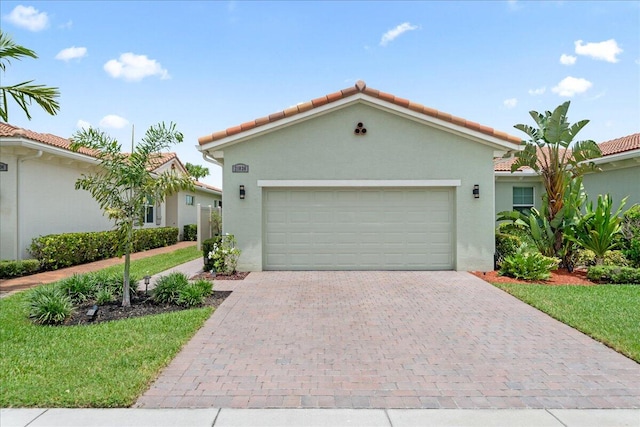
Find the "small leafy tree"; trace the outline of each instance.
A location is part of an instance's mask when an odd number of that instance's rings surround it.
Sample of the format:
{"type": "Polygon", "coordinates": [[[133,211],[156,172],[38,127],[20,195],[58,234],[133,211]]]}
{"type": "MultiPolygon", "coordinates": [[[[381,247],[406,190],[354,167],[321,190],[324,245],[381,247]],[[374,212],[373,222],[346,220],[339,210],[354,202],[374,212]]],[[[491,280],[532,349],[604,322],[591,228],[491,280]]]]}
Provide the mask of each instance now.
{"type": "Polygon", "coordinates": [[[185,167],[191,176],[196,180],[198,180],[209,175],[209,169],[200,165],[195,165],[188,162],[185,165],[185,167]]]}
{"type": "Polygon", "coordinates": [[[607,194],[598,196],[597,204],[594,210],[592,201],[587,204],[585,214],[578,213],[578,218],[574,226],[567,229],[566,237],[583,248],[593,251],[596,257],[596,265],[602,265],[606,253],[617,246],[616,237],[621,233],[622,225],[622,219],[620,215],[626,202],[627,198],[623,199],[618,209],[614,212],[612,210],[613,202],[611,197],[607,194]]]}
{"type": "MultiPolygon", "coordinates": [[[[8,98],[11,97],[20,107],[24,112],[30,121],[31,117],[28,107],[34,101],[50,115],[56,115],[60,108],[57,99],[60,95],[58,88],[41,85],[33,84],[33,79],[9,86],[0,85],[0,118],[7,123],[8,119],[8,98]]],[[[15,43],[10,36],[0,30],[0,69],[3,73],[12,59],[17,60],[27,57],[36,59],[37,55],[34,51],[15,43]]]]}
{"type": "Polygon", "coordinates": [[[110,219],[115,220],[115,226],[120,236],[118,253],[125,255],[122,306],[130,306],[130,255],[133,250],[133,231],[135,226],[144,224],[144,210],[147,200],[151,199],[158,203],[164,201],[165,197],[181,189],[193,191],[193,181],[187,176],[178,175],[172,170],[157,174],[148,168],[152,160],[162,155],[161,153],[175,143],[182,142],[183,136],[172,122],[168,127],[161,123],[148,129],[139,144],[135,146],[130,154],[123,153],[119,142],[101,131],[91,128],[77,132],[72,138],[71,148],[76,151],[83,147],[93,150],[100,163],[99,171],[90,175],[84,175],[76,181],[76,189],[88,190],[110,219]]]}
{"type": "Polygon", "coordinates": [[[569,123],[567,117],[570,101],[567,101],[556,108],[553,112],[547,111],[543,114],[530,110],[530,115],[537,124],[537,128],[524,124],[518,124],[513,127],[529,135],[529,141],[523,141],[525,145],[524,150],[515,154],[516,159],[511,168],[512,173],[522,167],[529,167],[541,175],[545,191],[542,199],[547,203],[542,212],[551,226],[554,234],[553,248],[556,255],[561,255],[563,243],[563,230],[564,222],[558,219],[567,217],[563,209],[566,200],[565,193],[571,181],[589,171],[595,171],[599,169],[591,160],[601,156],[601,152],[597,144],[593,140],[575,141],[577,134],[588,124],[589,120],[581,120],[573,124],[569,123]]]}

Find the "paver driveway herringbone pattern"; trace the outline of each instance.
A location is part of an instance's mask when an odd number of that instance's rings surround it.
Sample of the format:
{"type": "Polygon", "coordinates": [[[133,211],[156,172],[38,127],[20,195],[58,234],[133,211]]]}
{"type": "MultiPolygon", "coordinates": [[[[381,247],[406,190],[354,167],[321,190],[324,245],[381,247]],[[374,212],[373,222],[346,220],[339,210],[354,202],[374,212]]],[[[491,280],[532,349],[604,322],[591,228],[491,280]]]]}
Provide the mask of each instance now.
{"type": "Polygon", "coordinates": [[[263,272],[251,274],[245,281],[233,283],[235,290],[137,403],[138,407],[408,408],[640,408],[640,365],[469,274],[460,272],[263,272]]]}

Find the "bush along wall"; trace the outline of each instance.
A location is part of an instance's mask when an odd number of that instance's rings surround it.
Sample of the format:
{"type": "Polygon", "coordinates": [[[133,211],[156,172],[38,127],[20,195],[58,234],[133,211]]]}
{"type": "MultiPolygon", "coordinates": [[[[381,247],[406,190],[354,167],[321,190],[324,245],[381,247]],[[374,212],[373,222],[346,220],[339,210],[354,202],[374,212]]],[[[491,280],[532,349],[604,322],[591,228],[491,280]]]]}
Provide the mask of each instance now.
{"type": "MultiPolygon", "coordinates": [[[[90,232],[55,234],[40,237],[33,239],[29,251],[33,257],[39,261],[42,270],[53,270],[114,257],[118,255],[118,247],[119,237],[117,231],[105,231],[103,232],[90,232]]],[[[177,243],[179,230],[175,227],[158,227],[160,228],[138,229],[134,230],[134,252],[172,245],[177,243]]]]}
{"type": "Polygon", "coordinates": [[[16,261],[10,260],[4,260],[0,261],[0,279],[5,279],[29,275],[36,273],[40,270],[40,262],[35,259],[29,259],[27,260],[20,260],[16,261]]]}
{"type": "Polygon", "coordinates": [[[183,240],[186,241],[196,241],[197,239],[197,225],[195,224],[188,224],[183,226],[183,240]]]}

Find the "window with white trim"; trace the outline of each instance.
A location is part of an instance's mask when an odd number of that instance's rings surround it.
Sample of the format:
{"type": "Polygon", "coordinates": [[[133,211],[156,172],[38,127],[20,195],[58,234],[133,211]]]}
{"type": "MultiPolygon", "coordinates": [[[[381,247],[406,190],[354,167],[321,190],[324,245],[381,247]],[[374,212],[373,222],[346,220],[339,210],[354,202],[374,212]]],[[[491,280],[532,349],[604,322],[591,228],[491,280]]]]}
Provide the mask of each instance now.
{"type": "Polygon", "coordinates": [[[152,198],[148,197],[147,198],[145,206],[145,223],[154,223],[154,202],[152,198]]]}
{"type": "Polygon", "coordinates": [[[534,205],[534,187],[513,187],[513,210],[516,210],[522,213],[527,214],[534,205]]]}

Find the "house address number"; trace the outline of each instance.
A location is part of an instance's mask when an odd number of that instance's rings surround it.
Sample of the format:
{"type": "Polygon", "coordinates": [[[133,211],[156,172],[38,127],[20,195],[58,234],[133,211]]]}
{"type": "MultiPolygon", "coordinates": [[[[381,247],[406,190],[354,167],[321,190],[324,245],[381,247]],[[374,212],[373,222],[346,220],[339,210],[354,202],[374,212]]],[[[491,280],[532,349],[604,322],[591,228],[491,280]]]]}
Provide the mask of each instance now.
{"type": "Polygon", "coordinates": [[[240,163],[232,165],[232,173],[248,173],[249,171],[249,165],[240,163]]]}

